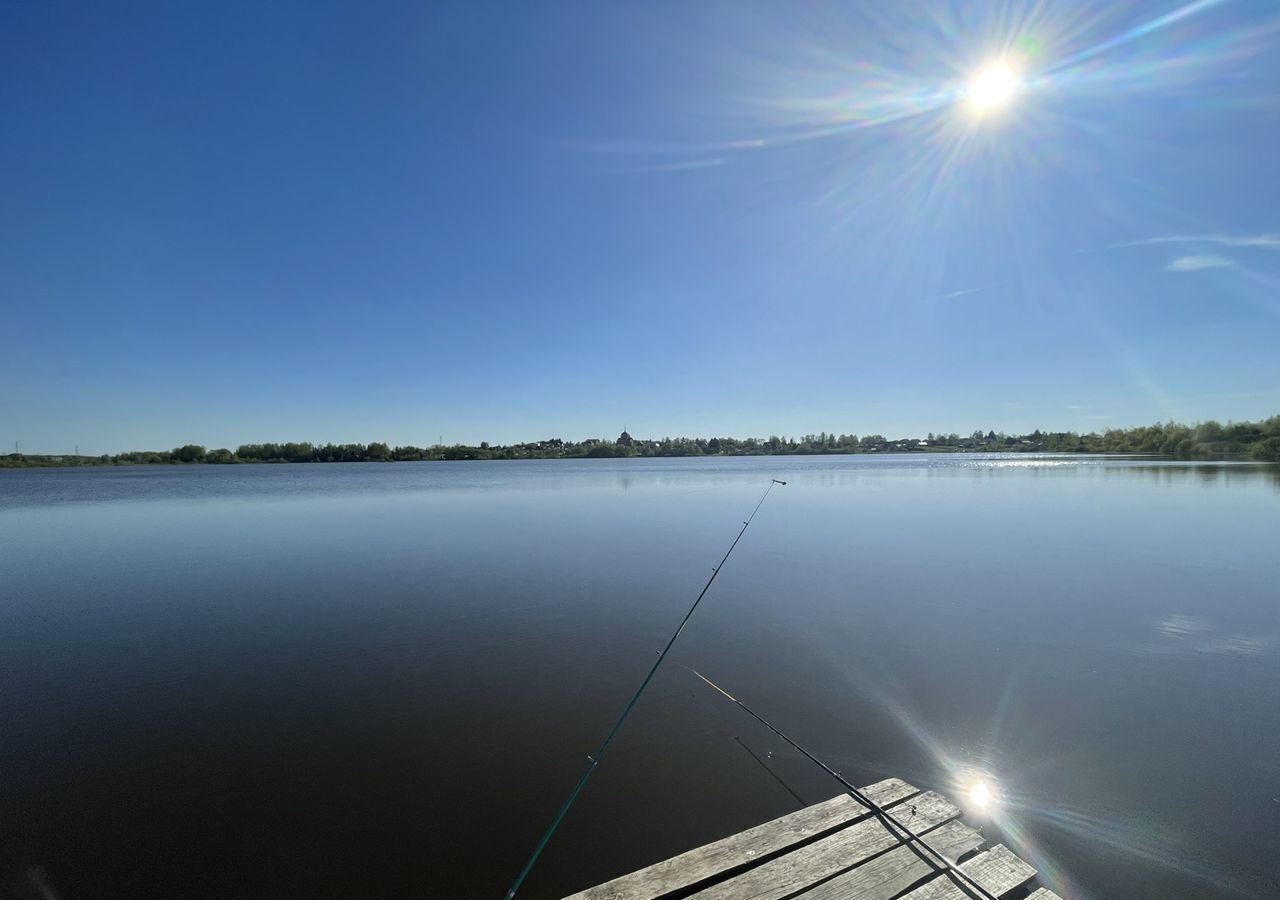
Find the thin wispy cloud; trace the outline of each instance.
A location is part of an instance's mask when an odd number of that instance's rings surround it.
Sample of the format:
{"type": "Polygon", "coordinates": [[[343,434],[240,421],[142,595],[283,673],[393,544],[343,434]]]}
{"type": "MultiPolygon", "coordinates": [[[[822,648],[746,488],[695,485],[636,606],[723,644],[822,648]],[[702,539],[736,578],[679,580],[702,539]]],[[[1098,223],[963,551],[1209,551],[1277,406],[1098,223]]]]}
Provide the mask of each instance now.
{"type": "Polygon", "coordinates": [[[642,162],[612,166],[605,166],[603,170],[610,173],[626,175],[637,174],[651,174],[676,173],[720,167],[726,163],[726,158],[712,158],[670,162],[658,162],[650,163],[642,162]]]}
{"type": "Polygon", "coordinates": [[[1002,286],[1007,282],[1002,280],[996,282],[981,284],[976,286],[958,289],[936,295],[931,299],[936,300],[946,300],[988,291],[1002,286]]]}
{"type": "Polygon", "coordinates": [[[629,171],[641,173],[650,172],[654,173],[669,172],[677,172],[717,167],[725,164],[725,159],[721,158],[696,160],[657,164],[635,167],[629,171]]]}
{"type": "Polygon", "coordinates": [[[1234,264],[1231,260],[1215,255],[1188,255],[1175,258],[1164,267],[1165,271],[1181,273],[1233,266],[1234,264]]]}
{"type": "Polygon", "coordinates": [[[986,287],[976,287],[957,290],[939,295],[937,299],[950,299],[977,293],[986,290],[986,287]]]}
{"type": "Polygon", "coordinates": [[[1236,235],[1210,234],[1212,235],[1172,235],[1160,236],[1110,245],[1107,249],[1114,249],[1165,244],[1210,244],[1233,247],[1253,247],[1280,251],[1280,234],[1236,235]]]}

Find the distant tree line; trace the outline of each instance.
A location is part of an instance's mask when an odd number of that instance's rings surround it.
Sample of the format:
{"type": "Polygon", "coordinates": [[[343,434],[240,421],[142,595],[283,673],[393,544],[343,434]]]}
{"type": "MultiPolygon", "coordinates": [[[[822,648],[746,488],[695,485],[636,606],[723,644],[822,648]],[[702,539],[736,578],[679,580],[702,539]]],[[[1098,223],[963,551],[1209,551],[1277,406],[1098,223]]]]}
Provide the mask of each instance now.
{"type": "Polygon", "coordinates": [[[166,451],[137,451],[101,456],[37,456],[15,453],[0,457],[0,466],[284,463],[379,462],[449,460],[656,457],[880,453],[975,452],[1144,453],[1187,459],[1247,459],[1280,463],[1280,419],[1279,415],[1261,421],[1223,424],[1213,421],[1191,425],[1168,423],[1091,433],[1035,431],[1019,435],[977,430],[963,437],[955,433],[930,433],[922,438],[887,439],[882,435],[819,433],[796,437],[739,438],[734,437],[635,439],[625,433],[617,440],[590,439],[578,442],[553,439],[508,445],[393,446],[380,442],[361,444],[262,443],[210,450],[194,443],[166,451]]]}

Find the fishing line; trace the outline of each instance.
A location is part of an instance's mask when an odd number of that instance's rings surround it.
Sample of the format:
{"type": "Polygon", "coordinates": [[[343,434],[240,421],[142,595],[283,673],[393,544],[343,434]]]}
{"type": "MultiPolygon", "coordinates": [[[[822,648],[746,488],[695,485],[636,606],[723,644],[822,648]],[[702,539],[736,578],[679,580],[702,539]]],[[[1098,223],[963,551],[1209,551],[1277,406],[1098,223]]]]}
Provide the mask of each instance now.
{"type": "Polygon", "coordinates": [[[505,895],[505,900],[513,898],[597,766],[602,756],[635,706],[689,620],[775,485],[786,485],[785,481],[772,478],[768,487],[724,555],[719,565],[713,567],[712,574],[634,694],[595,753],[588,756],[588,764],[526,863],[505,895]]]}
{"type": "Polygon", "coordinates": [[[787,782],[778,775],[764,760],[742,741],[741,736],[735,736],[734,740],[740,746],[780,785],[802,806],[807,805],[804,801],[787,782]]]}
{"type": "Polygon", "coordinates": [[[894,827],[906,835],[906,845],[936,869],[942,869],[961,882],[956,886],[965,891],[974,891],[984,900],[999,900],[995,896],[945,856],[900,822],[884,808],[870,799],[862,790],[853,785],[819,758],[800,745],[731,694],[697,671],[689,669],[701,680],[735,704],[785,742],[821,768],[843,785],[854,798],[868,808],[877,817],[893,826],[887,829],[893,834],[894,827]],[[911,844],[919,845],[926,853],[922,852],[911,844]]]}

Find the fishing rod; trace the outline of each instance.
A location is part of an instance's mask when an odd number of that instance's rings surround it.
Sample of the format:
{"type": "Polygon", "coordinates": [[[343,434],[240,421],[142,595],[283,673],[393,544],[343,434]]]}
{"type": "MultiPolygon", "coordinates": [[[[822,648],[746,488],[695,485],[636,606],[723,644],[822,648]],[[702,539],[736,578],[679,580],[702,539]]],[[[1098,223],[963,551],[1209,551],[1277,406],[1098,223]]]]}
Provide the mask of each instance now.
{"type": "Polygon", "coordinates": [[[505,900],[513,898],[594,771],[600,760],[645,690],[740,540],[775,485],[785,486],[787,482],[772,478],[770,484],[734,539],[719,564],[713,568],[712,574],[634,694],[594,754],[587,756],[588,764],[515,880],[504,896],[505,900]]]}
{"type": "Polygon", "coordinates": [[[689,668],[693,674],[740,708],[774,734],[841,783],[854,798],[868,808],[879,818],[894,827],[888,829],[892,834],[895,827],[906,836],[906,844],[924,860],[935,868],[940,868],[960,882],[957,887],[968,892],[974,892],[983,900],[1000,900],[944,855],[900,822],[884,808],[870,799],[863,791],[848,781],[843,776],[728,692],[697,671],[689,668]]]}

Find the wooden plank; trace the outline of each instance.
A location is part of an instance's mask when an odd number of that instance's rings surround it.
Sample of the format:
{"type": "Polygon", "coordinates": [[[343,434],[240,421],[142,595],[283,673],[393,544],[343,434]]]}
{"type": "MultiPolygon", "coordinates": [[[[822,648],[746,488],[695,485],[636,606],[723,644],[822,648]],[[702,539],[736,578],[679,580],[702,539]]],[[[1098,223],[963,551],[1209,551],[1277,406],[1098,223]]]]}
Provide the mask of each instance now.
{"type": "MultiPolygon", "coordinates": [[[[870,811],[847,793],[671,858],[572,895],[564,900],[652,900],[674,891],[687,889],[721,874],[769,857],[812,838],[870,815],[870,811]]],[[[893,777],[861,789],[873,803],[887,807],[918,793],[918,789],[893,777]]]]}
{"type": "Polygon", "coordinates": [[[980,848],[986,843],[986,839],[979,830],[970,827],[958,820],[952,820],[923,835],[930,845],[949,859],[954,861],[980,848]]]}
{"type": "MultiPolygon", "coordinates": [[[[988,891],[998,897],[1022,885],[1035,876],[1036,870],[1020,859],[1003,845],[998,845],[992,849],[977,856],[961,865],[960,869],[988,891]]],[[[972,900],[972,893],[961,890],[947,874],[939,876],[906,895],[902,900],[972,900]]]]}
{"type": "MultiPolygon", "coordinates": [[[[871,856],[893,848],[902,842],[873,815],[852,824],[830,835],[691,895],[695,900],[777,900],[858,864],[871,856]]],[[[958,807],[936,793],[928,792],[892,808],[895,817],[914,832],[920,835],[960,815],[958,807]]]]}
{"type": "Polygon", "coordinates": [[[1063,900],[1060,896],[1046,888],[1041,887],[1028,896],[1027,900],[1063,900]]]}
{"type": "Polygon", "coordinates": [[[919,789],[898,778],[888,778],[860,789],[863,794],[874,803],[882,807],[888,807],[920,792],[919,789]]]}
{"type": "MultiPolygon", "coordinates": [[[[903,844],[831,879],[792,896],[806,900],[891,900],[939,870],[921,856],[922,851],[903,844]]],[[[981,834],[956,821],[951,821],[923,835],[929,844],[949,859],[954,860],[984,844],[981,834]]]]}

